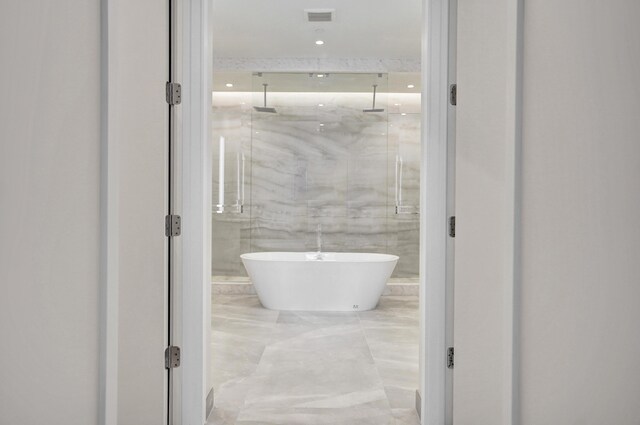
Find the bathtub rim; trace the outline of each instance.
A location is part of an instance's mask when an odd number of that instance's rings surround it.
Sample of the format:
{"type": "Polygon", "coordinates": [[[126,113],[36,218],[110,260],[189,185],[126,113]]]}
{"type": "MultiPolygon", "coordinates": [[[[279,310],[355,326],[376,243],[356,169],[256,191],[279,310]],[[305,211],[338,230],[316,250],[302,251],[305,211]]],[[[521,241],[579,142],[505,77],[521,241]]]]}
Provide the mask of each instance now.
{"type": "Polygon", "coordinates": [[[254,252],[244,253],[240,255],[241,260],[245,260],[267,262],[316,263],[372,263],[397,262],[400,257],[393,254],[358,252],[322,252],[323,255],[333,255],[337,257],[326,261],[320,260],[311,260],[306,256],[318,254],[317,252],[309,251],[275,251],[273,252],[264,251],[260,252],[254,252]],[[293,255],[294,258],[264,258],[260,258],[261,255],[284,255],[282,254],[293,255]],[[339,258],[348,255],[359,256],[371,256],[374,258],[339,258]]]}

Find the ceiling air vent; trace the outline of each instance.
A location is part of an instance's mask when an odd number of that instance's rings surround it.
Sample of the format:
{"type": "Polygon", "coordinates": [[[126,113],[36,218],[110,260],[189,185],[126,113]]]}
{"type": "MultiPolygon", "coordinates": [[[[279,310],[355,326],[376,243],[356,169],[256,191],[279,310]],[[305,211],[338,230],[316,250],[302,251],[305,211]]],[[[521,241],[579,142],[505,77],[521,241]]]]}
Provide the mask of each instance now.
{"type": "Polygon", "coordinates": [[[311,23],[320,22],[332,22],[334,17],[334,10],[327,9],[323,10],[305,10],[307,17],[308,22],[313,22],[311,23]]]}

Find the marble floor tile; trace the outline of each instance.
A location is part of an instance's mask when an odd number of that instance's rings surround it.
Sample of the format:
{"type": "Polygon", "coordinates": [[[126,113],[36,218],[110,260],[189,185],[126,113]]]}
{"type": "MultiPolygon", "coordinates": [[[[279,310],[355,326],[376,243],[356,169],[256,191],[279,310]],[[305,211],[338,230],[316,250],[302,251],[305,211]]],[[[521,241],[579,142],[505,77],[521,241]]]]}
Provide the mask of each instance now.
{"type": "Polygon", "coordinates": [[[367,312],[277,312],[262,308],[255,295],[214,295],[212,310],[212,351],[214,370],[215,408],[209,420],[210,425],[295,424],[368,425],[419,424],[415,410],[415,391],[418,386],[418,302],[415,296],[383,296],[378,309],[367,312]]]}
{"type": "Polygon", "coordinates": [[[394,418],[394,425],[420,425],[420,419],[415,409],[416,408],[402,408],[398,409],[392,409],[392,414],[394,418]]]}
{"type": "Polygon", "coordinates": [[[322,334],[312,332],[326,330],[336,332],[335,328],[344,332],[355,329],[360,330],[360,325],[357,313],[347,312],[298,312],[284,311],[279,314],[276,326],[273,331],[273,337],[272,341],[280,341],[302,336],[307,335],[307,339],[313,337],[320,338],[322,334]]]}
{"type": "Polygon", "coordinates": [[[216,371],[214,381],[214,387],[218,386],[233,379],[251,375],[256,369],[265,348],[265,344],[236,336],[231,333],[214,330],[212,336],[212,345],[211,343],[212,354],[213,370],[216,371]],[[233,350],[226,349],[234,346],[233,350]]]}
{"type": "Polygon", "coordinates": [[[419,382],[418,376],[419,370],[417,362],[419,351],[419,347],[418,343],[412,344],[382,343],[377,342],[369,345],[380,376],[386,386],[392,386],[409,389],[416,389],[419,382]]]}
{"type": "Polygon", "coordinates": [[[246,377],[240,377],[229,380],[225,382],[216,389],[215,394],[215,407],[209,419],[209,424],[222,425],[232,425],[236,423],[238,415],[244,406],[244,402],[246,395],[253,386],[253,380],[250,375],[246,377]]]}

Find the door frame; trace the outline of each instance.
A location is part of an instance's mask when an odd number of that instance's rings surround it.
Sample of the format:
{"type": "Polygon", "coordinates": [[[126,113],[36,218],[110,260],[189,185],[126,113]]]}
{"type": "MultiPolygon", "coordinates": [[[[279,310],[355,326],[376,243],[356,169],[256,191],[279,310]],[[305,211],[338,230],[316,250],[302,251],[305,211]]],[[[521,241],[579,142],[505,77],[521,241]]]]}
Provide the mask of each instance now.
{"type": "Polygon", "coordinates": [[[449,267],[452,262],[447,230],[449,193],[453,185],[449,180],[449,66],[450,13],[448,0],[423,0],[422,79],[423,111],[422,118],[420,252],[420,332],[421,338],[420,363],[421,423],[425,425],[438,425],[451,423],[451,403],[453,394],[449,393],[452,371],[447,368],[447,343],[453,329],[453,322],[447,320],[453,306],[452,300],[447,298],[448,288],[454,281],[446,279],[449,267]]]}
{"type": "MultiPolygon", "coordinates": [[[[207,365],[210,331],[210,193],[207,189],[211,171],[208,131],[210,99],[201,88],[210,82],[211,61],[206,59],[211,46],[211,34],[208,26],[210,10],[207,0],[186,0],[181,3],[180,34],[182,55],[184,127],[181,132],[183,173],[183,241],[184,285],[179,291],[182,311],[176,311],[181,327],[175,335],[184,350],[180,384],[185,401],[181,423],[191,425],[204,422],[207,392],[205,373],[207,365]]],[[[423,0],[422,95],[429,101],[423,103],[422,163],[421,230],[421,334],[422,340],[420,364],[423,424],[442,425],[446,409],[445,334],[446,306],[442,296],[446,289],[446,254],[442,234],[446,226],[446,212],[442,207],[445,198],[446,176],[445,138],[446,78],[447,27],[446,0],[423,0]],[[432,201],[441,207],[432,209],[432,201]]],[[[118,167],[118,75],[119,61],[118,4],[113,0],[101,0],[101,100],[100,277],[99,386],[98,391],[99,407],[98,422],[105,425],[116,424],[118,413],[119,239],[118,205],[120,177],[118,167]]],[[[509,0],[505,5],[508,23],[507,40],[508,94],[507,123],[507,165],[509,186],[506,190],[507,238],[504,273],[508,281],[503,294],[505,305],[502,330],[506,336],[502,348],[504,410],[502,414],[504,424],[519,423],[519,343],[520,203],[521,131],[524,0],[509,0]]]]}
{"type": "Polygon", "coordinates": [[[212,389],[207,386],[210,354],[211,322],[211,227],[212,183],[211,122],[212,114],[211,93],[212,58],[212,34],[210,26],[212,9],[210,0],[187,0],[177,2],[176,14],[180,17],[175,21],[178,41],[177,48],[179,82],[182,86],[181,122],[178,134],[180,149],[180,182],[177,186],[181,199],[182,233],[180,237],[182,243],[181,274],[174,330],[182,351],[181,372],[181,381],[175,384],[181,387],[175,390],[181,395],[175,410],[180,413],[181,420],[174,418],[174,424],[202,424],[206,422],[208,400],[212,389]]]}
{"type": "Polygon", "coordinates": [[[119,175],[118,160],[119,150],[117,134],[118,128],[117,120],[113,119],[116,115],[117,108],[115,68],[116,44],[114,32],[111,28],[116,11],[112,0],[101,0],[100,5],[100,261],[99,328],[99,356],[98,421],[99,425],[117,425],[118,419],[118,353],[119,299],[119,190],[119,175]]]}
{"type": "MultiPolygon", "coordinates": [[[[179,313],[181,324],[178,338],[182,345],[181,384],[182,424],[206,423],[207,384],[210,332],[211,196],[210,95],[211,88],[212,40],[210,24],[211,9],[207,0],[184,0],[181,11],[182,55],[181,85],[183,89],[181,145],[182,149],[182,286],[181,290],[182,308],[179,313]]],[[[447,210],[449,39],[449,0],[423,0],[422,29],[422,87],[423,104],[421,146],[421,201],[420,232],[420,380],[422,425],[443,425],[447,416],[447,401],[452,396],[447,394],[447,377],[450,371],[446,366],[447,332],[452,323],[447,323],[447,210]]]]}
{"type": "MultiPolygon", "coordinates": [[[[456,102],[452,102],[452,86],[457,83],[457,10],[458,0],[449,0],[448,57],[448,73],[447,138],[447,198],[446,207],[449,226],[451,217],[456,217],[455,206],[456,138],[456,102]]],[[[451,228],[448,228],[446,270],[446,333],[445,338],[447,349],[454,346],[454,328],[455,258],[455,220],[453,226],[454,235],[451,235],[451,228]]],[[[446,396],[445,401],[446,407],[444,424],[453,424],[453,368],[447,369],[445,386],[446,396]]]]}

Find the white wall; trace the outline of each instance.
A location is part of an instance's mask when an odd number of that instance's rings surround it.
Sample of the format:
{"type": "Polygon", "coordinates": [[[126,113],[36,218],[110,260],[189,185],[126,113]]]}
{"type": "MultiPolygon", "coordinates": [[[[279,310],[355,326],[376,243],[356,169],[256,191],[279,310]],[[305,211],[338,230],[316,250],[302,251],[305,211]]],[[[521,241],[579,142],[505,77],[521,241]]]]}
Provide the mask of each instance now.
{"type": "Polygon", "coordinates": [[[119,249],[120,257],[119,290],[118,425],[162,425],[165,395],[164,349],[166,345],[165,298],[166,273],[165,256],[164,216],[166,212],[166,155],[167,105],[164,98],[164,87],[168,77],[167,12],[166,4],[150,0],[131,2],[119,0],[115,3],[115,16],[109,28],[115,45],[113,94],[117,105],[115,117],[119,155],[119,196],[120,218],[119,249]]]}
{"type": "MultiPolygon", "coordinates": [[[[3,342],[0,378],[0,424],[94,424],[98,422],[100,219],[100,2],[62,0],[54,3],[39,1],[3,3],[0,19],[1,78],[5,100],[0,103],[0,233],[0,280],[3,292],[0,302],[0,337],[3,342]]],[[[163,355],[165,344],[165,239],[164,235],[166,139],[166,105],[163,94],[167,71],[167,9],[156,2],[126,2],[113,0],[109,32],[111,50],[110,89],[112,138],[119,145],[119,287],[118,424],[162,424],[165,396],[165,375],[163,355]]]]}
{"type": "MultiPolygon", "coordinates": [[[[631,0],[554,2],[550,0],[526,0],[524,14],[523,118],[522,160],[521,281],[520,344],[520,413],[515,417],[523,424],[640,424],[640,307],[640,226],[635,222],[640,215],[640,87],[637,80],[640,73],[640,3],[631,0]]],[[[508,289],[510,284],[508,243],[509,159],[509,105],[512,101],[508,87],[514,57],[508,54],[513,1],[497,0],[482,2],[459,0],[457,185],[456,286],[455,339],[456,351],[454,413],[455,424],[509,424],[508,363],[508,289]]]]}
{"type": "Polygon", "coordinates": [[[636,0],[570,0],[559,2],[551,0],[525,0],[523,149],[522,334],[522,424],[529,425],[556,423],[569,424],[640,424],[640,237],[640,130],[640,3],[636,0]]]}
{"type": "Polygon", "coordinates": [[[0,75],[3,97],[0,107],[0,233],[0,338],[2,345],[0,357],[0,424],[93,424],[97,422],[98,396],[98,348],[100,120],[100,26],[99,1],[55,1],[27,1],[2,2],[0,9],[0,75]]]}

